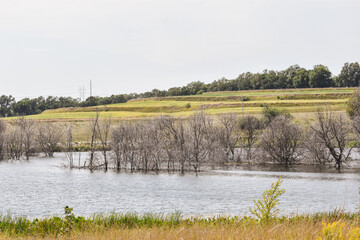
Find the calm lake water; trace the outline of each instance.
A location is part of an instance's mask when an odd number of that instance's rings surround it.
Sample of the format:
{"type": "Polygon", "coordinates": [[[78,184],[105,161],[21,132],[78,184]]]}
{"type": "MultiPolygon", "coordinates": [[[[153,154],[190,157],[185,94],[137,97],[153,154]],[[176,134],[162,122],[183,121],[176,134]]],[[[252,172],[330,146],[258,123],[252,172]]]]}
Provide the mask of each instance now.
{"type": "Polygon", "coordinates": [[[185,215],[217,215],[221,214],[242,215],[249,214],[248,208],[253,205],[252,200],[259,198],[264,190],[282,174],[283,178],[282,187],[286,189],[286,193],[280,198],[283,204],[279,205],[284,214],[299,213],[309,213],[321,211],[328,211],[340,208],[350,211],[355,210],[360,198],[358,191],[360,184],[360,174],[356,173],[285,172],[279,171],[229,170],[214,170],[202,173],[197,178],[192,172],[184,175],[162,173],[157,175],[152,173],[147,174],[137,173],[117,173],[110,171],[106,173],[99,171],[91,173],[86,170],[71,170],[61,167],[65,157],[61,154],[57,154],[55,158],[34,158],[27,162],[0,162],[0,213],[4,214],[8,213],[33,217],[38,217],[63,213],[63,207],[67,205],[74,208],[75,215],[88,215],[96,213],[106,213],[112,211],[120,212],[155,213],[172,213],[179,210],[185,215]]]}

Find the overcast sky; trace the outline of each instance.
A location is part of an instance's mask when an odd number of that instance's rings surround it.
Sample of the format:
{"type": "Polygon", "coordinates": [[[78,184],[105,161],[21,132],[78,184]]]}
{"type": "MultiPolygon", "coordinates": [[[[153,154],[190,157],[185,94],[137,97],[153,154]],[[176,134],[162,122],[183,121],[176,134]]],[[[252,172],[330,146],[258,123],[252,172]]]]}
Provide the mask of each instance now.
{"type": "Polygon", "coordinates": [[[0,94],[12,95],[18,98],[54,95],[79,97],[79,87],[84,86],[89,95],[89,79],[93,81],[93,94],[101,96],[123,93],[150,91],[155,88],[164,89],[175,86],[181,86],[193,81],[211,82],[222,77],[235,78],[244,71],[260,72],[264,69],[282,70],[295,63],[310,69],[316,64],[325,64],[336,76],[345,62],[360,61],[360,0],[354,0],[116,0],[0,0],[0,94]]]}

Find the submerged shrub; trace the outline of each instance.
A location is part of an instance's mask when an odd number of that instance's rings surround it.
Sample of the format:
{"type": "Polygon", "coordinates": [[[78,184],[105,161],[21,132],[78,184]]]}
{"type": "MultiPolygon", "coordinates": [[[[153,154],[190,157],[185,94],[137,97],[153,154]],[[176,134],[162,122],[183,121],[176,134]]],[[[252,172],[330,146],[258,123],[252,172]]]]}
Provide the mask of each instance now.
{"type": "Polygon", "coordinates": [[[283,116],[279,116],[272,121],[268,126],[263,133],[261,137],[260,144],[260,148],[264,154],[264,158],[277,163],[288,165],[295,163],[299,158],[300,153],[299,146],[300,140],[302,136],[302,130],[299,126],[289,119],[283,116]]]}

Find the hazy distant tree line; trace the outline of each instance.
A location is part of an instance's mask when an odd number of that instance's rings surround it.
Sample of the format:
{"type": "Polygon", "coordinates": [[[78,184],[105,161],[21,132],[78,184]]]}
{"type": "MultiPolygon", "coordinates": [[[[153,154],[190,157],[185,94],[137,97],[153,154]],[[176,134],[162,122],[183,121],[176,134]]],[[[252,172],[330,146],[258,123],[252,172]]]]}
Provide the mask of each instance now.
{"type": "Polygon", "coordinates": [[[167,90],[161,90],[155,89],[151,91],[138,94],[134,93],[130,94],[125,94],[113,95],[109,97],[90,97],[83,101],[69,97],[54,97],[50,96],[46,98],[40,97],[31,99],[27,98],[17,101],[11,96],[0,95],[0,117],[37,114],[47,109],[53,109],[67,107],[82,107],[102,105],[117,103],[123,103],[136,98],[176,96],[181,96],[201,94],[205,92],[228,91],[246,90],[267,89],[309,88],[340,87],[354,87],[359,86],[360,76],[360,67],[358,62],[354,63],[345,63],[339,75],[334,77],[327,67],[322,65],[317,65],[309,70],[296,65],[291,66],[286,69],[281,71],[265,70],[261,73],[251,73],[249,72],[240,74],[236,79],[230,79],[222,78],[213,82],[208,84],[198,81],[193,82],[181,87],[174,87],[167,90]]]}
{"type": "Polygon", "coordinates": [[[25,98],[17,102],[14,97],[4,95],[0,96],[0,117],[18,116],[38,114],[48,109],[53,109],[71,107],[86,107],[91,106],[104,105],[116,103],[122,103],[126,102],[131,99],[136,98],[137,94],[122,94],[118,95],[113,95],[109,97],[90,97],[83,101],[70,97],[56,97],[50,96],[46,98],[41,96],[36,98],[25,98]]]}

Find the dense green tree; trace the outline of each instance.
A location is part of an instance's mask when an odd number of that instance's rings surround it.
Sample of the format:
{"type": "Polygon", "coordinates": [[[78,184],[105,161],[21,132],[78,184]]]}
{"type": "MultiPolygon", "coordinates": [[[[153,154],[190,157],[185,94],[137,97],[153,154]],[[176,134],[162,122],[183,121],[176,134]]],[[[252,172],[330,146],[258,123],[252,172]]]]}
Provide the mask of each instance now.
{"type": "Polygon", "coordinates": [[[99,105],[100,97],[90,96],[92,97],[88,97],[85,101],[80,104],[81,106],[86,107],[91,106],[95,106],[99,105]]]}
{"type": "Polygon", "coordinates": [[[194,95],[198,94],[199,91],[203,91],[205,90],[206,92],[206,86],[203,82],[197,81],[193,82],[192,82],[186,85],[187,91],[189,94],[190,95],[194,95]]]}
{"type": "Polygon", "coordinates": [[[340,73],[336,79],[337,86],[346,87],[352,87],[359,86],[360,78],[360,67],[358,62],[354,62],[356,63],[345,63],[340,73]]]}
{"type": "Polygon", "coordinates": [[[235,80],[237,88],[237,90],[247,90],[251,89],[251,83],[250,79],[251,79],[253,74],[249,72],[241,74],[235,80]]]}
{"type": "Polygon", "coordinates": [[[310,71],[309,76],[309,83],[310,87],[315,88],[331,87],[333,85],[333,81],[331,77],[331,73],[327,67],[323,65],[315,65],[313,69],[313,70],[310,71]]]}
{"type": "Polygon", "coordinates": [[[293,65],[284,70],[279,73],[279,76],[281,76],[280,81],[287,85],[285,85],[282,87],[280,88],[294,88],[294,84],[293,82],[294,78],[299,70],[301,69],[299,65],[293,65]]]}
{"type": "Polygon", "coordinates": [[[12,106],[15,102],[15,98],[10,95],[9,96],[3,95],[1,96],[0,97],[0,117],[4,117],[11,116],[13,115],[12,108],[12,106]]]}
{"type": "Polygon", "coordinates": [[[269,71],[265,70],[263,74],[261,74],[260,81],[260,89],[274,89],[275,87],[275,83],[277,82],[278,78],[277,73],[274,71],[269,71]]]}
{"type": "Polygon", "coordinates": [[[264,76],[264,74],[257,73],[253,75],[252,76],[250,80],[251,85],[251,89],[255,90],[260,89],[261,89],[262,85],[265,81],[263,80],[264,76]]]}
{"type": "Polygon", "coordinates": [[[28,115],[33,114],[33,111],[31,107],[30,99],[29,98],[25,98],[17,102],[14,106],[14,113],[15,111],[17,115],[28,115]]]}
{"type": "Polygon", "coordinates": [[[292,77],[292,81],[294,89],[295,88],[308,88],[309,86],[309,73],[306,69],[302,68],[295,72],[295,73],[292,77]]]}
{"type": "Polygon", "coordinates": [[[181,88],[179,87],[174,87],[170,88],[167,92],[167,96],[180,96],[181,94],[181,88]]]}

